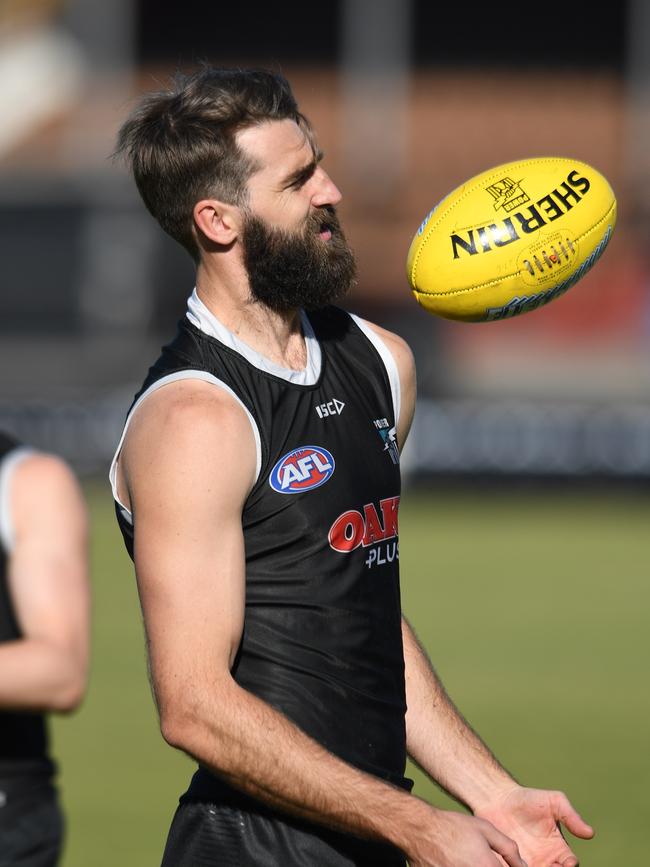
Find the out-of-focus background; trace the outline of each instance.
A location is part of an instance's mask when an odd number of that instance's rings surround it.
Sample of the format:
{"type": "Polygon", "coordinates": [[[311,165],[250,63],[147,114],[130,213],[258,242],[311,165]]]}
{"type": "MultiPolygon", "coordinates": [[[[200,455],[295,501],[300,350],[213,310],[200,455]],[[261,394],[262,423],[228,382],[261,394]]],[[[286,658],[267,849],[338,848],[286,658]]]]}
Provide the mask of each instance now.
{"type": "Polygon", "coordinates": [[[361,281],[349,305],[408,338],[418,358],[420,406],[407,459],[416,474],[582,476],[647,480],[650,475],[650,258],[647,235],[650,196],[649,5],[639,0],[610,4],[604,18],[578,2],[523,26],[518,16],[474,2],[444,5],[412,0],[336,0],[317,12],[302,4],[249,3],[227,9],[191,0],[181,6],[144,0],[5,0],[0,5],[0,280],[0,421],[64,453],[84,472],[103,472],[116,440],[126,405],[145,368],[174,327],[193,284],[192,262],[146,213],[123,166],[111,159],[117,130],[142,90],[163,89],[175,71],[192,68],[199,59],[225,64],[263,63],[285,72],[319,133],[328,169],[345,194],[340,214],[360,261],[361,281]],[[542,154],[573,156],[594,165],[608,178],[619,199],[619,226],[598,268],[556,304],[517,320],[476,327],[433,319],[413,302],[405,276],[405,258],[412,235],[433,205],[468,177],[501,161],[542,154]]]}
{"type": "MultiPolygon", "coordinates": [[[[512,6],[478,3],[436,4],[419,0],[334,0],[323,6],[301,3],[183,4],[131,0],[0,0],[0,427],[68,459],[84,482],[93,516],[94,664],[89,696],[79,714],[53,724],[69,824],[65,867],[156,865],[176,798],[186,784],[192,764],[161,744],[146,681],[141,624],[133,575],[113,519],[106,476],[127,407],[160,347],[171,335],[193,285],[192,261],[148,216],[124,167],[111,158],[117,130],[143,90],[164,89],[172,75],[205,60],[220,65],[266,65],[287,75],[326,152],[325,166],[344,193],[340,216],[360,264],[360,282],[346,306],[407,338],[415,353],[419,375],[417,417],[404,455],[405,487],[402,533],[404,603],[454,697],[497,752],[527,782],[566,788],[600,834],[580,850],[592,867],[644,863],[642,802],[650,782],[648,755],[647,526],[650,459],[650,5],[640,0],[611,4],[600,14],[588,2],[532,10],[525,24],[512,6]],[[601,261],[578,285],[551,305],[513,320],[471,326],[433,318],[415,304],[405,278],[405,257],[413,234],[434,203],[470,176],[502,161],[537,155],[571,156],[592,164],[608,178],[619,200],[619,224],[601,261]]],[[[419,794],[448,803],[413,770],[419,794]]]]}

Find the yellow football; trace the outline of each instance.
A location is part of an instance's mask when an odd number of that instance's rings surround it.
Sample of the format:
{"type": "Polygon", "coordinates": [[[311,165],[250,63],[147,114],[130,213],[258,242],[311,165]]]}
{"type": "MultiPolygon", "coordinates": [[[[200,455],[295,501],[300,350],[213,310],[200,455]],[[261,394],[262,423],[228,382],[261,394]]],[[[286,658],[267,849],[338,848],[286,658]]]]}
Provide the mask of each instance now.
{"type": "Polygon", "coordinates": [[[606,178],[586,162],[563,157],[537,157],[501,164],[473,177],[447,195],[425,218],[411,242],[407,260],[407,275],[415,298],[425,310],[448,319],[475,322],[505,319],[538,308],[563,294],[583,277],[603,253],[615,228],[617,207],[615,196],[606,178]]]}

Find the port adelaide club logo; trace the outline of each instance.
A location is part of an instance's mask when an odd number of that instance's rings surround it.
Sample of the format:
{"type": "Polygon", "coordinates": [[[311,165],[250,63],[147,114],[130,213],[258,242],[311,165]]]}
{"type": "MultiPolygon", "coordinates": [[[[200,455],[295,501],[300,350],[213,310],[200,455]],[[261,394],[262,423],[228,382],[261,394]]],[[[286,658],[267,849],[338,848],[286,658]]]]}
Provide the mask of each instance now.
{"type": "Polygon", "coordinates": [[[335,460],[331,453],[323,447],[318,446],[306,445],[297,448],[283,456],[274,466],[269,477],[269,483],[273,490],[282,494],[297,494],[320,487],[330,479],[335,469],[335,460]]]}

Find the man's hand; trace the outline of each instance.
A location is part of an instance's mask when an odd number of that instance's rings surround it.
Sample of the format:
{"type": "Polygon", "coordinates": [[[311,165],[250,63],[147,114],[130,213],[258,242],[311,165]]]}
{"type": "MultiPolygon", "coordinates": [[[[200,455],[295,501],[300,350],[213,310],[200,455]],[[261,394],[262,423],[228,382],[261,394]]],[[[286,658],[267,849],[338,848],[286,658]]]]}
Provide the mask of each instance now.
{"type": "Polygon", "coordinates": [[[579,861],[564,839],[560,826],[561,822],[574,836],[589,840],[595,832],[580,816],[563,793],[515,786],[504,793],[496,800],[475,810],[475,815],[492,823],[501,831],[517,842],[522,856],[529,867],[577,867],[579,861]]]}
{"type": "Polygon", "coordinates": [[[528,867],[521,857],[516,843],[487,821],[452,811],[435,810],[435,818],[431,823],[427,822],[420,827],[416,842],[405,850],[410,867],[495,867],[506,864],[510,867],[528,867]]]}

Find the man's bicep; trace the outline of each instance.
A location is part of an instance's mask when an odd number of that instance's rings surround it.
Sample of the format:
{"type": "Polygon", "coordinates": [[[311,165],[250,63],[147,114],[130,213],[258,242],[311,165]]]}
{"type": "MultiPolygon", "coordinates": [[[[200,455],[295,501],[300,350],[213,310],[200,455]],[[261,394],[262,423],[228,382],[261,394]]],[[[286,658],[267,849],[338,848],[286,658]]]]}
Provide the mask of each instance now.
{"type": "Polygon", "coordinates": [[[196,692],[192,687],[204,685],[206,680],[227,676],[237,650],[243,628],[245,560],[241,515],[245,499],[253,481],[256,452],[249,422],[242,410],[223,397],[199,390],[184,394],[163,396],[131,427],[124,457],[134,521],[134,558],[156,696],[161,710],[196,692]]]}
{"type": "Polygon", "coordinates": [[[245,562],[241,521],[215,511],[211,523],[198,519],[198,510],[191,510],[172,525],[157,515],[139,514],[136,523],[134,553],[137,580],[147,636],[152,670],[157,686],[164,687],[160,679],[173,680],[201,675],[200,667],[204,660],[209,663],[214,673],[226,674],[235,659],[243,625],[245,562]]]}

